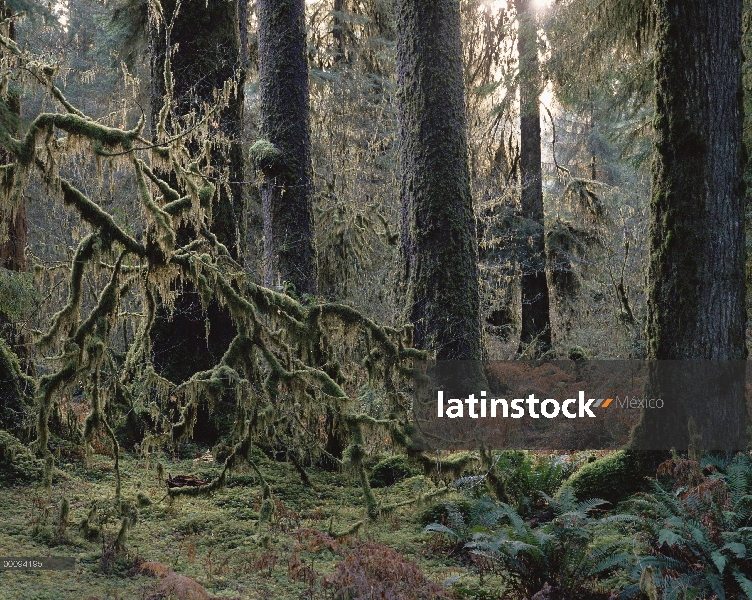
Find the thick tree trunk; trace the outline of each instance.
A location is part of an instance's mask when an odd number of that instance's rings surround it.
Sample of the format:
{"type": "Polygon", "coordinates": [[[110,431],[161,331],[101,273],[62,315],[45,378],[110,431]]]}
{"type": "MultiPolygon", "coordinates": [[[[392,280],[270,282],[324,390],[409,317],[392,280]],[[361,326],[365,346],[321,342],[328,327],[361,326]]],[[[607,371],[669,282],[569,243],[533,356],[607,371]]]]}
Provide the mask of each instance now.
{"type": "MultiPolygon", "coordinates": [[[[242,184],[244,177],[242,144],[243,86],[245,78],[239,23],[246,19],[247,2],[229,2],[221,0],[183,0],[170,35],[171,61],[174,88],[172,113],[178,118],[194,110],[200,113],[204,104],[214,105],[216,91],[221,90],[228,79],[237,78],[237,95],[231,97],[228,106],[220,112],[216,125],[230,144],[212,148],[212,177],[227,177],[230,186],[219,185],[213,209],[211,229],[228,249],[234,258],[242,262],[242,249],[244,245],[244,208],[242,184]]],[[[176,299],[174,314],[168,315],[166,310],[160,308],[158,317],[152,330],[154,362],[160,373],[174,381],[183,381],[197,371],[209,368],[218,362],[236,333],[227,310],[213,301],[204,314],[198,294],[189,282],[185,282],[182,294],[176,299]],[[207,318],[210,325],[207,344],[206,327],[207,318]]],[[[166,91],[164,77],[164,60],[167,52],[164,23],[158,29],[154,23],[151,30],[152,104],[152,137],[157,138],[157,122],[166,91]]],[[[186,244],[194,234],[193,226],[184,226],[178,230],[178,244],[186,244]]],[[[167,22],[173,18],[176,0],[163,0],[162,5],[167,22]]],[[[174,133],[168,120],[168,136],[174,133]]],[[[161,174],[174,182],[170,174],[161,174]]]]}
{"type": "Polygon", "coordinates": [[[401,247],[407,314],[414,327],[414,343],[416,347],[436,352],[437,360],[479,359],[481,353],[476,228],[470,191],[463,84],[459,4],[454,0],[427,2],[420,0],[396,0],[395,5],[397,28],[397,54],[400,143],[401,247]]]}
{"type": "MultiPolygon", "coordinates": [[[[0,205],[0,267],[12,271],[20,272],[26,271],[28,266],[25,251],[27,243],[27,220],[25,200],[22,195],[21,201],[13,212],[9,207],[4,209],[0,205]]],[[[28,339],[10,319],[0,309],[0,336],[5,337],[15,353],[25,362],[29,358],[28,339]]],[[[21,113],[20,96],[18,92],[11,89],[3,100],[2,113],[2,126],[8,129],[8,133],[14,136],[18,134],[18,123],[21,113]]],[[[10,19],[7,33],[11,40],[16,40],[16,30],[14,14],[7,7],[6,2],[0,0],[0,18],[10,19]]],[[[0,145],[0,164],[9,164],[12,160],[8,152],[0,145]]]]}
{"type": "MultiPolygon", "coordinates": [[[[33,390],[30,380],[23,376],[17,359],[10,347],[23,358],[28,358],[27,346],[23,337],[13,322],[0,309],[0,429],[6,429],[18,436],[20,427],[26,418],[33,399],[33,390]]],[[[14,215],[8,210],[0,210],[0,234],[6,236],[5,240],[0,240],[0,267],[13,271],[24,271],[28,268],[25,253],[27,241],[27,226],[25,202],[23,198],[14,215]]],[[[8,128],[11,135],[17,135],[17,120],[20,116],[20,95],[11,90],[4,99],[2,126],[8,128]]],[[[15,19],[4,1],[0,1],[0,16],[4,19],[10,18],[8,35],[12,41],[16,39],[15,19]]],[[[9,153],[0,146],[0,164],[8,164],[12,161],[9,153]]]]}
{"type": "MultiPolygon", "coordinates": [[[[247,10],[247,3],[221,0],[182,0],[170,37],[170,45],[178,50],[171,55],[174,90],[174,115],[183,116],[194,110],[201,111],[202,104],[214,105],[216,90],[221,90],[227,80],[238,78],[237,94],[232,96],[227,107],[221,111],[217,126],[230,142],[227,148],[214,147],[212,153],[212,166],[218,179],[227,169],[230,193],[223,186],[219,187],[218,200],[213,211],[212,230],[237,260],[241,258],[244,239],[244,222],[242,184],[244,179],[243,156],[241,141],[244,98],[245,65],[241,61],[241,29],[238,23],[246,19],[246,14],[238,14],[239,10],[247,10]]],[[[166,50],[165,27],[163,23],[158,30],[153,26],[151,31],[152,101],[152,135],[156,136],[156,126],[165,91],[163,71],[166,50]]],[[[175,0],[163,0],[162,5],[165,17],[168,21],[172,18],[176,4],[175,0]]]]}
{"type": "Polygon", "coordinates": [[[646,411],[632,438],[636,448],[657,448],[669,444],[682,451],[692,445],[709,450],[744,448],[746,415],[744,377],[746,308],[745,304],[744,188],[742,173],[741,0],[659,0],[658,5],[658,39],[656,53],[656,140],[651,208],[648,320],[648,358],[660,361],[712,360],[681,367],[687,374],[678,378],[678,366],[660,367],[650,381],[647,393],[681,395],[683,401],[671,402],[663,411],[646,411]],[[692,430],[703,439],[691,439],[692,430]],[[667,387],[667,372],[673,379],[667,387]]]}
{"type": "MultiPolygon", "coordinates": [[[[25,202],[21,202],[14,214],[7,210],[0,209],[0,234],[4,234],[4,237],[0,237],[0,267],[15,271],[25,271],[27,267],[27,261],[25,255],[25,249],[27,242],[27,223],[25,202]]],[[[10,135],[17,135],[17,121],[20,116],[20,95],[14,91],[9,91],[4,101],[3,112],[8,113],[3,118],[3,126],[9,128],[10,135]]],[[[11,40],[16,40],[16,32],[15,21],[13,13],[7,9],[5,1],[0,1],[0,16],[4,19],[10,18],[8,34],[11,40]]],[[[8,164],[11,160],[6,150],[0,146],[0,164],[8,164]]]]}
{"type": "Polygon", "coordinates": [[[25,271],[27,267],[27,261],[24,253],[27,242],[27,228],[26,207],[24,202],[17,209],[13,217],[6,211],[0,212],[0,221],[5,224],[4,232],[7,237],[5,243],[0,244],[0,266],[9,270],[18,271],[25,271]]]}
{"type": "Polygon", "coordinates": [[[304,0],[258,0],[259,98],[261,129],[263,137],[275,147],[273,160],[268,152],[255,156],[264,176],[261,185],[262,203],[264,218],[264,281],[267,286],[292,285],[298,295],[317,293],[317,284],[312,203],[313,188],[311,154],[308,74],[304,0]]]}
{"type": "Polygon", "coordinates": [[[521,261],[522,274],[521,289],[522,295],[520,353],[527,352],[533,357],[539,357],[551,348],[551,329],[549,311],[549,292],[545,269],[545,246],[541,156],[540,100],[542,82],[539,65],[536,22],[531,0],[516,0],[519,26],[517,44],[520,67],[519,85],[520,89],[520,160],[521,208],[522,216],[528,221],[530,228],[528,242],[522,250],[521,261]]]}

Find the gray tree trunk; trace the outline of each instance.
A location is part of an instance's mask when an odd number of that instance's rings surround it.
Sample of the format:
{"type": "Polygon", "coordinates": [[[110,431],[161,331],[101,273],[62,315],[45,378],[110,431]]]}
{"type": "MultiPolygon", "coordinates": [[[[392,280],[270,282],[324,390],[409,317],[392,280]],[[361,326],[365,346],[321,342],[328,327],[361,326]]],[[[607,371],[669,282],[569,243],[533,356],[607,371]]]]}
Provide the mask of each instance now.
{"type": "MultiPolygon", "coordinates": [[[[21,201],[14,213],[0,207],[0,239],[0,257],[0,267],[19,272],[26,271],[28,266],[25,252],[28,236],[27,214],[25,200],[22,195],[21,201]]],[[[5,337],[15,353],[24,361],[29,358],[28,337],[21,332],[16,323],[12,323],[6,314],[0,310],[0,336],[5,337]]],[[[2,127],[6,128],[6,133],[14,136],[18,136],[18,125],[21,113],[20,94],[11,89],[4,100],[2,108],[2,127]]],[[[7,7],[6,1],[0,1],[0,18],[9,19],[8,34],[11,40],[16,40],[15,14],[7,7]]],[[[0,145],[0,164],[5,165],[12,162],[11,155],[0,145]]],[[[0,381],[0,388],[4,386],[0,381]]]]}
{"type": "MultiPolygon", "coordinates": [[[[27,267],[25,252],[27,241],[27,225],[25,200],[23,201],[12,216],[9,211],[0,209],[0,221],[3,225],[6,240],[0,243],[0,267],[15,271],[25,271],[27,267]]],[[[2,107],[3,117],[2,127],[7,128],[7,133],[14,136],[18,136],[18,122],[20,118],[20,97],[17,91],[9,91],[2,107]]],[[[0,16],[4,19],[10,19],[8,34],[11,40],[16,40],[16,33],[15,16],[12,11],[8,9],[5,1],[0,1],[0,16]]],[[[0,164],[5,165],[12,161],[6,150],[0,146],[0,164]]]]}
{"type": "Polygon", "coordinates": [[[674,445],[678,451],[693,446],[708,450],[744,448],[746,411],[744,390],[745,330],[745,265],[743,155],[742,147],[741,24],[741,0],[662,0],[658,2],[658,38],[656,50],[656,138],[651,209],[648,309],[648,357],[658,361],[699,360],[715,362],[689,363],[675,390],[676,381],[667,382],[666,372],[678,373],[676,366],[659,369],[648,385],[648,393],[682,397],[661,411],[644,412],[642,421],[633,433],[633,443],[638,449],[674,445]]]}
{"type": "Polygon", "coordinates": [[[407,315],[414,328],[415,347],[435,351],[439,360],[481,358],[476,228],[470,191],[462,65],[459,3],[455,0],[396,0],[395,5],[397,32],[397,55],[400,143],[401,248],[407,315]]]}
{"type": "Polygon", "coordinates": [[[522,248],[521,257],[522,280],[521,285],[521,323],[520,352],[531,351],[531,357],[539,357],[551,348],[551,330],[549,310],[549,292],[545,269],[545,246],[541,156],[540,100],[542,81],[539,65],[536,20],[533,11],[533,0],[516,0],[516,4],[519,26],[517,44],[520,67],[519,85],[520,93],[520,160],[521,210],[523,218],[529,223],[528,243],[522,248]]]}
{"type": "Polygon", "coordinates": [[[292,284],[298,294],[315,294],[317,290],[316,261],[312,199],[313,190],[311,156],[308,74],[304,0],[258,0],[259,99],[261,130],[264,138],[276,147],[277,157],[255,157],[264,174],[261,190],[264,219],[264,280],[266,285],[292,284]]]}

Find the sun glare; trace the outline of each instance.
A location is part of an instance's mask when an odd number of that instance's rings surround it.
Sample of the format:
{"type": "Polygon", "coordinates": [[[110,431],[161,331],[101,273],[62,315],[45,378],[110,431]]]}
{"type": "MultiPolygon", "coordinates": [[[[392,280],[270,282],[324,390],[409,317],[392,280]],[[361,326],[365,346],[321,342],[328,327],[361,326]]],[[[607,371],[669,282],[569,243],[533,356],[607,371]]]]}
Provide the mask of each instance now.
{"type": "MultiPolygon", "coordinates": [[[[509,7],[512,2],[508,2],[507,0],[489,0],[485,3],[485,6],[490,6],[493,10],[505,9],[509,7]]],[[[548,8],[553,4],[553,0],[532,0],[533,4],[534,11],[542,11],[548,8]]]]}

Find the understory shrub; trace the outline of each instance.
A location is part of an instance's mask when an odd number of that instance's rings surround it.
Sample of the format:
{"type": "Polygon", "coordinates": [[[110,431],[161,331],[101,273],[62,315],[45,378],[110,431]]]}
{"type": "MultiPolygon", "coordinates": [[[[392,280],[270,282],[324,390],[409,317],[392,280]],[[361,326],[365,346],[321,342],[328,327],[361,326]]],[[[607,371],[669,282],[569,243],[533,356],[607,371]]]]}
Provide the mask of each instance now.
{"type": "Polygon", "coordinates": [[[466,547],[475,554],[499,565],[509,576],[509,584],[519,595],[529,598],[547,586],[551,589],[551,597],[574,598],[609,598],[608,594],[597,591],[597,578],[623,566],[622,550],[632,544],[629,532],[636,520],[633,515],[594,516],[594,511],[608,503],[600,498],[579,502],[570,489],[565,489],[557,500],[544,495],[555,515],[551,521],[535,526],[525,520],[507,503],[498,503],[499,521],[504,526],[490,533],[476,533],[466,547]]]}
{"type": "Polygon", "coordinates": [[[639,582],[624,591],[627,596],[647,592],[651,598],[685,598],[752,599],[752,526],[752,462],[748,455],[739,454],[732,460],[719,465],[718,461],[705,459],[702,464],[691,460],[674,458],[659,467],[659,474],[674,479],[671,489],[653,479],[651,492],[641,494],[632,499],[631,503],[641,517],[642,531],[649,543],[650,552],[634,561],[632,577],[639,582]]]}

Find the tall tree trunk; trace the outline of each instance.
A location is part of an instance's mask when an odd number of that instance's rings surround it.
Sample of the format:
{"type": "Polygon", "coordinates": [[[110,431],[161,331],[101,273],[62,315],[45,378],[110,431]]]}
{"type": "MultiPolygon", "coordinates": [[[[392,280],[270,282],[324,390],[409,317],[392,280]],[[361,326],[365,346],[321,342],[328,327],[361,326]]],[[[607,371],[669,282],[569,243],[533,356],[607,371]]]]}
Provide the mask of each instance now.
{"type": "Polygon", "coordinates": [[[533,0],[515,0],[519,26],[517,44],[519,59],[520,119],[520,160],[521,208],[523,218],[528,220],[530,230],[529,239],[522,252],[521,311],[522,323],[519,352],[531,352],[532,357],[539,357],[551,349],[551,329],[549,311],[549,292],[545,269],[545,246],[541,156],[540,100],[542,81],[539,65],[536,21],[533,9],[533,0]]]}
{"type": "MultiPolygon", "coordinates": [[[[27,261],[25,255],[25,249],[27,242],[27,225],[25,201],[22,201],[13,214],[8,210],[0,210],[0,234],[4,234],[4,237],[0,237],[0,267],[14,271],[25,271],[27,267],[27,261]]],[[[2,126],[8,129],[7,133],[14,136],[18,134],[18,120],[20,116],[20,96],[17,91],[9,90],[6,97],[2,101],[4,105],[2,109],[2,126]]],[[[7,33],[11,40],[16,40],[16,29],[14,15],[6,6],[5,1],[0,1],[0,18],[5,19],[10,19],[7,33]]],[[[6,150],[0,146],[0,164],[4,165],[11,162],[11,158],[6,150]]]]}
{"type": "Polygon", "coordinates": [[[400,134],[401,248],[407,315],[414,327],[415,347],[435,351],[438,360],[479,359],[481,353],[476,228],[470,190],[460,31],[459,3],[455,0],[395,0],[400,134]]]}
{"type": "MultiPolygon", "coordinates": [[[[214,175],[219,178],[228,169],[230,195],[223,186],[219,186],[218,200],[213,212],[212,230],[237,260],[241,258],[244,233],[242,225],[244,221],[242,187],[244,176],[242,147],[241,143],[244,97],[245,65],[242,60],[241,35],[240,23],[246,19],[247,2],[229,2],[225,0],[182,0],[170,37],[170,46],[177,49],[171,56],[174,91],[174,115],[183,116],[194,110],[199,110],[204,103],[213,105],[216,90],[221,90],[226,81],[237,78],[237,93],[231,97],[227,107],[220,112],[218,128],[231,141],[228,148],[214,148],[212,152],[214,175]]],[[[156,126],[165,91],[163,71],[166,50],[165,27],[163,23],[159,28],[153,27],[151,32],[152,110],[152,136],[156,135],[156,126]]],[[[176,0],[163,0],[162,5],[165,17],[168,21],[172,18],[177,4],[176,0]]]]}
{"type": "Polygon", "coordinates": [[[345,11],[345,0],[334,0],[333,9],[334,12],[332,34],[334,41],[334,60],[335,64],[340,62],[345,58],[344,29],[344,24],[340,16],[345,11]]]}
{"type": "MultiPolygon", "coordinates": [[[[744,378],[746,308],[745,295],[744,195],[742,138],[741,35],[741,0],[662,0],[658,1],[658,37],[656,53],[656,139],[651,210],[648,306],[648,357],[657,361],[698,359],[715,362],[691,363],[686,375],[668,383],[680,386],[681,401],[671,402],[663,411],[646,411],[632,436],[635,447],[649,448],[669,444],[680,450],[699,443],[704,450],[745,448],[745,401],[744,378]],[[702,441],[692,439],[692,428],[702,441]]],[[[667,387],[665,377],[652,377],[649,392],[678,394],[667,387]]]]}
{"type": "MultiPolygon", "coordinates": [[[[17,435],[33,400],[33,387],[30,380],[23,376],[17,357],[28,360],[27,341],[16,325],[0,309],[0,429],[6,429],[17,435]]],[[[5,236],[4,240],[0,239],[0,267],[12,271],[24,271],[28,268],[25,253],[27,238],[26,204],[23,198],[14,215],[11,210],[0,207],[0,236],[5,236]]],[[[20,95],[11,89],[2,100],[0,126],[7,128],[5,133],[15,136],[18,134],[18,120],[20,116],[20,95]]],[[[7,34],[12,40],[16,39],[15,17],[4,1],[0,1],[0,18],[10,19],[7,34]]],[[[0,145],[0,164],[6,165],[12,162],[11,155],[0,145]]]]}
{"type": "MultiPolygon", "coordinates": [[[[219,185],[214,207],[211,229],[228,249],[234,258],[242,262],[242,249],[244,245],[244,208],[242,184],[244,177],[242,144],[243,88],[245,73],[241,44],[242,28],[238,25],[246,19],[247,2],[228,2],[224,0],[182,0],[170,37],[172,77],[174,90],[172,111],[176,118],[187,114],[192,110],[200,111],[203,104],[214,104],[216,90],[221,90],[228,79],[237,78],[237,94],[231,97],[228,106],[220,112],[217,126],[230,143],[224,147],[215,146],[212,150],[213,177],[227,176],[230,186],[219,185]]],[[[175,303],[175,311],[171,316],[162,308],[152,330],[154,362],[160,372],[173,381],[183,381],[199,370],[205,370],[218,362],[236,333],[227,309],[212,301],[204,315],[198,292],[187,282],[175,303]],[[210,325],[207,346],[206,325],[207,318],[210,325]],[[207,348],[197,353],[196,348],[207,348]]],[[[152,24],[150,41],[152,80],[152,134],[156,139],[158,118],[166,91],[163,72],[166,53],[165,25],[152,24]]],[[[190,225],[178,229],[178,244],[185,244],[190,240],[194,230],[190,225]]],[[[162,0],[165,19],[169,22],[173,17],[177,2],[173,0],[162,0]]],[[[173,133],[168,122],[167,136],[173,133]]]]}
{"type": "Polygon", "coordinates": [[[266,285],[292,285],[298,294],[316,294],[317,285],[312,202],[313,187],[312,178],[307,50],[304,0],[258,0],[259,99],[261,130],[265,140],[274,146],[274,157],[268,152],[257,153],[255,157],[264,174],[261,190],[264,219],[264,280],[266,285]]]}
{"type": "MultiPolygon", "coordinates": [[[[13,210],[0,206],[0,267],[12,271],[21,272],[27,270],[27,260],[25,254],[25,248],[27,244],[27,221],[25,200],[22,195],[20,204],[13,210]]],[[[0,120],[7,133],[14,136],[18,135],[18,123],[21,111],[19,91],[10,89],[2,100],[0,120]]],[[[27,341],[24,336],[0,309],[0,335],[6,338],[15,353],[23,359],[28,359],[27,341]]],[[[10,19],[7,34],[11,40],[16,40],[16,28],[14,15],[4,1],[0,1],[0,18],[10,19]]],[[[0,146],[0,164],[5,165],[13,161],[5,149],[0,146]]]]}

